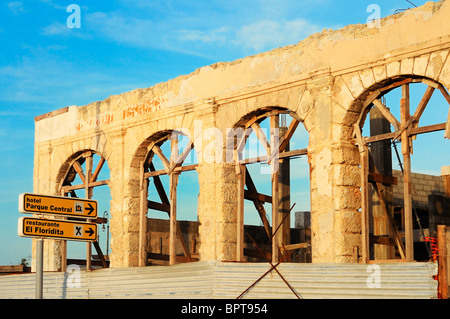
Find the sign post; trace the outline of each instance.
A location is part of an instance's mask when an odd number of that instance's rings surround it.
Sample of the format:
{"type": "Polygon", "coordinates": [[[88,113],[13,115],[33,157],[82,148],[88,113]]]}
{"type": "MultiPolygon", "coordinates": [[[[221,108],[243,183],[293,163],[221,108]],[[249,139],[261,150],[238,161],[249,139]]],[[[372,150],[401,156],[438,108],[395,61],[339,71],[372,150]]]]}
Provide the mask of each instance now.
{"type": "Polygon", "coordinates": [[[80,218],[93,219],[97,218],[98,214],[98,206],[97,201],[77,198],[58,196],[37,195],[37,194],[24,193],[19,195],[19,212],[24,213],[37,213],[80,218]]]}
{"type": "MultiPolygon", "coordinates": [[[[44,238],[76,241],[93,242],[97,241],[98,235],[97,224],[84,222],[40,218],[20,217],[18,224],[18,235],[22,237],[27,237],[36,238],[36,299],[43,299],[43,260],[44,238]]],[[[98,215],[98,206],[97,201],[93,200],[74,198],[59,196],[51,196],[26,193],[19,194],[19,213],[35,213],[44,215],[49,215],[71,217],[87,219],[96,219],[98,215]]]]}
{"type": "Polygon", "coordinates": [[[36,243],[36,299],[42,299],[43,297],[43,238],[39,238],[36,243]]]}
{"type": "Polygon", "coordinates": [[[22,237],[28,237],[45,238],[76,241],[93,242],[97,240],[98,233],[97,224],[62,220],[46,219],[40,218],[20,217],[18,225],[18,235],[22,237]]]}

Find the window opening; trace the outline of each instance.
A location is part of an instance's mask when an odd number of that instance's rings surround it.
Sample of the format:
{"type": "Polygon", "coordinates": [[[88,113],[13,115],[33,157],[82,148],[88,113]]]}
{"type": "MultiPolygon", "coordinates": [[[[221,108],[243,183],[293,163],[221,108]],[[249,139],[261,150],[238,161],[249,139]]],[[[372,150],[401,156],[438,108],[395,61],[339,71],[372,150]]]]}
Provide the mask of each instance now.
{"type": "Polygon", "coordinates": [[[362,262],[368,262],[372,260],[397,259],[405,261],[428,260],[430,255],[430,247],[423,238],[432,231],[428,206],[432,204],[430,195],[440,195],[445,191],[441,188],[431,190],[421,199],[421,179],[439,180],[440,167],[448,164],[445,159],[450,150],[442,144],[442,131],[445,131],[444,137],[449,138],[447,118],[450,96],[442,85],[428,79],[409,77],[400,77],[391,80],[370,93],[363,103],[363,109],[355,128],[355,138],[360,151],[361,161],[362,221],[363,233],[362,262]]]}
{"type": "Polygon", "coordinates": [[[286,110],[278,108],[265,108],[246,117],[239,123],[238,128],[242,129],[242,135],[236,138],[235,147],[238,164],[236,168],[240,201],[238,213],[238,244],[237,261],[270,261],[275,262],[280,260],[289,261],[310,261],[310,207],[309,184],[309,165],[307,161],[307,148],[300,149],[298,145],[307,145],[308,139],[306,131],[302,132],[299,128],[300,120],[296,115],[286,110]],[[301,219],[301,226],[296,229],[295,215],[301,219]]]}
{"type": "Polygon", "coordinates": [[[197,215],[198,177],[195,171],[197,164],[197,156],[193,148],[193,144],[187,136],[180,132],[162,132],[149,146],[147,155],[142,164],[141,188],[143,201],[141,209],[140,252],[140,266],[152,264],[172,265],[178,262],[190,262],[198,260],[198,219],[197,215]]]}
{"type": "MultiPolygon", "coordinates": [[[[109,229],[108,220],[106,212],[110,211],[111,194],[109,187],[100,187],[108,185],[110,181],[109,170],[105,158],[97,154],[93,151],[85,151],[74,158],[69,164],[61,184],[60,193],[65,196],[98,200],[98,217],[93,222],[106,227],[104,229],[109,229]]],[[[93,243],[86,243],[86,249],[85,258],[83,261],[83,252],[79,242],[63,241],[63,261],[62,270],[66,270],[67,264],[72,264],[85,265],[86,269],[98,268],[101,267],[105,268],[109,266],[110,236],[109,230],[105,233],[99,229],[99,235],[98,240],[93,243]],[[94,247],[96,254],[92,255],[92,245],[94,247]],[[67,256],[72,256],[68,260],[67,256]]],[[[75,218],[66,218],[69,220],[78,220],[75,218]]]]}

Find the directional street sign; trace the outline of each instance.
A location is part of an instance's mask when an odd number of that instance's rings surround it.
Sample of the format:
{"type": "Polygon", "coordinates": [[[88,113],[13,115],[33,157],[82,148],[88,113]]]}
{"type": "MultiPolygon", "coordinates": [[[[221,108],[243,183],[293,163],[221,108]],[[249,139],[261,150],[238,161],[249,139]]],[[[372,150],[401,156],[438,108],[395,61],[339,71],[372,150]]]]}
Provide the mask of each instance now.
{"type": "Polygon", "coordinates": [[[37,194],[24,193],[19,195],[19,212],[24,213],[36,213],[49,214],[61,216],[76,217],[91,219],[97,218],[98,212],[98,206],[97,201],[77,198],[58,196],[37,195],[37,194]]]}
{"type": "Polygon", "coordinates": [[[79,241],[92,242],[96,241],[98,235],[97,224],[69,221],[63,220],[45,219],[25,217],[20,217],[18,224],[18,235],[22,237],[34,237],[55,239],[79,241]]]}

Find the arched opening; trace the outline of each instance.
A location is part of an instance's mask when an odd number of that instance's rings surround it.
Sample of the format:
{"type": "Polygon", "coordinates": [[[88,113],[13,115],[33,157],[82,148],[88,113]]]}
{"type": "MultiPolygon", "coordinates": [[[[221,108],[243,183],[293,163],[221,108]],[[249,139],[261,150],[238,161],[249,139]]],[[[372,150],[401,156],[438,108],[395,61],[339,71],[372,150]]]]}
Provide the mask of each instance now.
{"type": "Polygon", "coordinates": [[[285,109],[274,107],[266,107],[258,110],[242,118],[234,128],[235,141],[234,145],[239,194],[237,244],[237,261],[266,262],[307,262],[311,262],[310,245],[310,193],[308,153],[307,147],[309,140],[307,132],[296,114],[285,109]]]}
{"type": "Polygon", "coordinates": [[[76,154],[69,159],[61,170],[60,175],[62,176],[59,189],[60,195],[76,198],[95,199],[98,203],[98,218],[90,222],[98,224],[98,239],[93,243],[87,243],[84,252],[81,244],[77,242],[63,241],[63,270],[69,264],[78,264],[89,269],[102,267],[105,268],[109,266],[110,243],[109,220],[109,216],[111,197],[110,187],[104,187],[109,184],[110,178],[109,168],[104,157],[91,150],[86,150],[76,154]],[[95,252],[93,255],[92,246],[94,247],[95,252]]]}
{"type": "Polygon", "coordinates": [[[146,155],[141,164],[141,198],[140,239],[140,266],[153,265],[172,265],[178,262],[190,262],[198,260],[198,231],[197,200],[199,189],[198,177],[195,169],[197,165],[197,155],[193,148],[193,143],[187,135],[179,131],[165,131],[154,135],[150,140],[146,155]]]}
{"type": "Polygon", "coordinates": [[[436,236],[436,228],[432,208],[437,201],[445,202],[450,190],[444,187],[444,178],[440,176],[441,168],[450,165],[448,161],[450,149],[442,137],[449,138],[449,123],[447,119],[450,96],[445,88],[441,84],[429,79],[410,76],[403,76],[388,80],[376,86],[363,101],[362,111],[355,128],[355,134],[361,157],[362,227],[363,234],[362,261],[399,259],[405,261],[425,261],[432,257],[428,240],[436,236]]]}

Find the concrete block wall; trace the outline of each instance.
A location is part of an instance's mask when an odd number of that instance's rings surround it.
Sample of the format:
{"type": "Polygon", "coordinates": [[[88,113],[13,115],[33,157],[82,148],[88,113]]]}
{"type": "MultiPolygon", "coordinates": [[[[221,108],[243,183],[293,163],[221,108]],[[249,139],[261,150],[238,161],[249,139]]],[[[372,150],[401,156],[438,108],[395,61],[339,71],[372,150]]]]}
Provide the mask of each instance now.
{"type": "MultiPolygon", "coordinates": [[[[432,194],[441,195],[445,195],[444,180],[442,176],[430,175],[428,174],[412,173],[412,193],[414,204],[421,208],[428,208],[428,196],[432,194]]],[[[397,184],[393,188],[394,202],[396,205],[403,206],[403,179],[401,171],[395,170],[393,172],[393,176],[397,178],[397,184]]]]}

